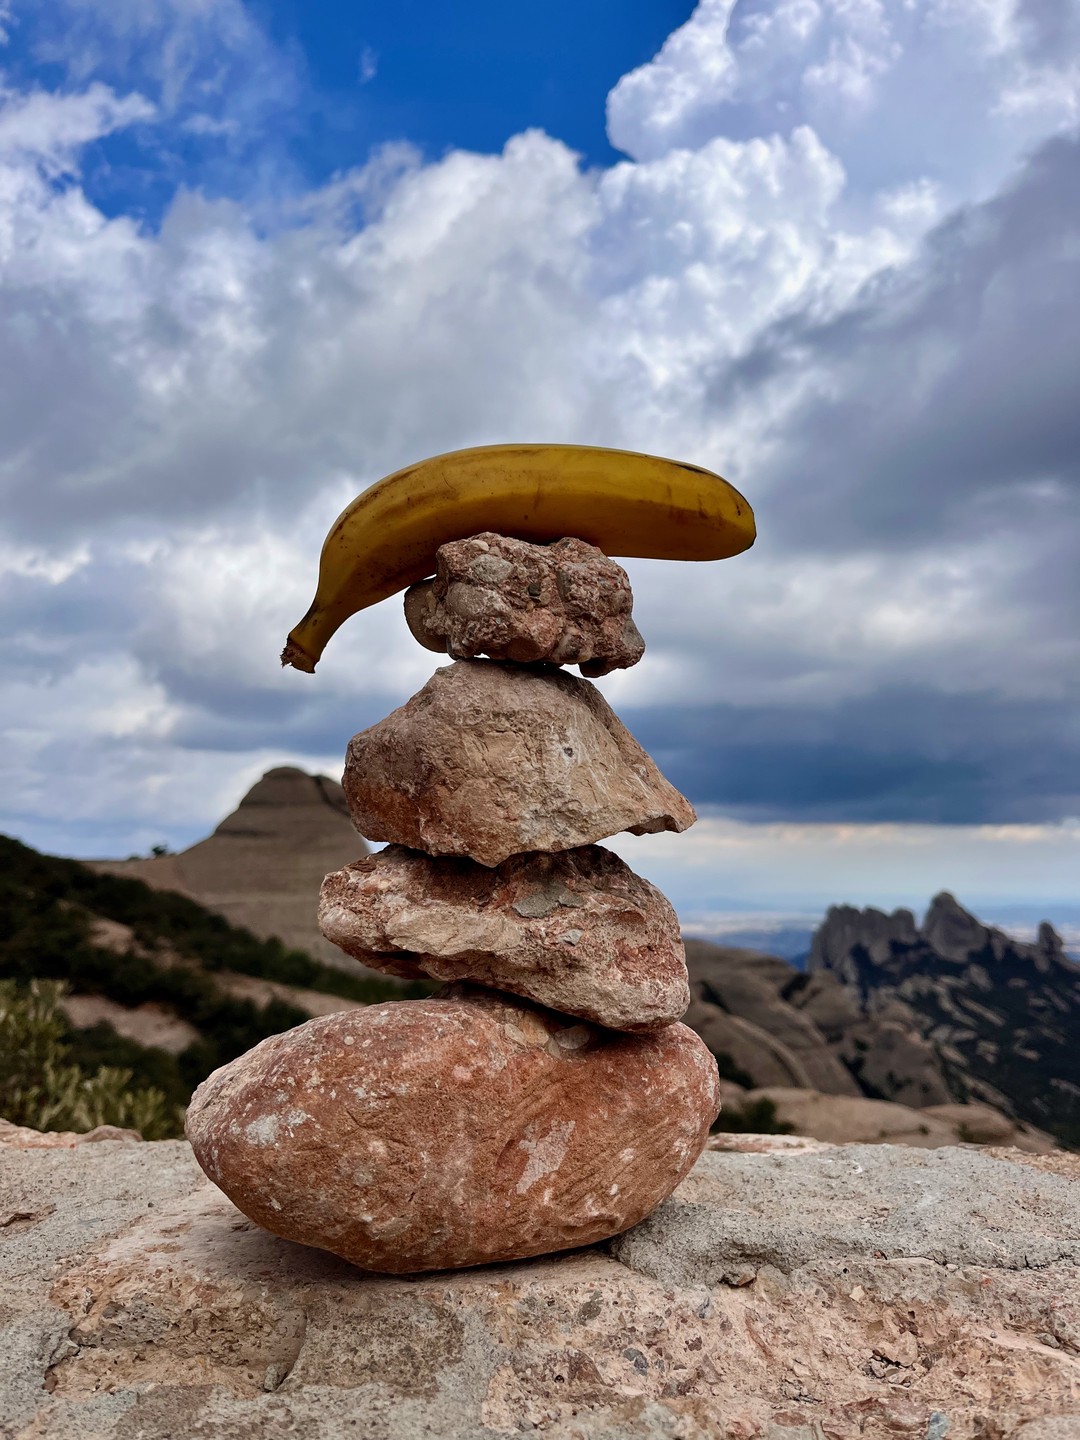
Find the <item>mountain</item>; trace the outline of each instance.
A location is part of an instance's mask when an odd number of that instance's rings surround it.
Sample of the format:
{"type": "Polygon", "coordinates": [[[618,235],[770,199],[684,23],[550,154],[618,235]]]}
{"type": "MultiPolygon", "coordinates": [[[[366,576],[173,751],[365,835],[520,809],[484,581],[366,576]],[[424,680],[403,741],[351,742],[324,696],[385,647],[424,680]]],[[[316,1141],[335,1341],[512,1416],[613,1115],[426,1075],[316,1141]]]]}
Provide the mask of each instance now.
{"type": "MultiPolygon", "coordinates": [[[[14,841],[0,840],[0,893],[6,887],[9,915],[0,907],[0,979],[56,978],[72,990],[62,1001],[81,1061],[126,1065],[182,1103],[181,1091],[259,1038],[331,1007],[420,992],[357,965],[322,939],[315,922],[322,876],[368,851],[350,821],[340,785],[284,766],[267,772],[209,837],[179,854],[140,860],[78,863],[39,855],[14,841]]],[[[812,1097],[895,1103],[911,1112],[976,1104],[1080,1147],[1080,966],[1066,956],[1057,933],[1045,923],[1031,945],[982,924],[949,895],[941,894],[918,926],[912,913],[833,907],[811,941],[806,970],[758,949],[686,940],[692,1002],[685,1019],[705,1039],[734,1095],[801,1125],[812,1097]]],[[[842,1123],[864,1125],[877,1124],[870,1111],[848,1105],[842,1123]]],[[[971,1131],[973,1112],[951,1113],[947,1123],[971,1131]]],[[[893,1122],[921,1131],[908,1112],[893,1122]]]]}
{"type": "Polygon", "coordinates": [[[340,783],[290,766],[267,771],[209,837],[180,853],[147,859],[87,862],[99,873],[139,879],[156,889],[180,893],[262,938],[276,937],[288,948],[301,949],[321,962],[358,973],[359,967],[320,934],[315,916],[323,876],[368,853],[367,845],[354,829],[340,783]]]}
{"type": "MultiPolygon", "coordinates": [[[[1059,935],[1044,921],[1033,944],[1021,942],[979,921],[946,892],[935,897],[920,927],[909,910],[884,912],[833,906],[815,935],[808,963],[807,986],[837,980],[867,1026],[886,1014],[902,1015],[935,1057],[937,1072],[955,1100],[978,1099],[1051,1131],[1068,1144],[1080,1146],[1080,965],[1066,956],[1059,935]]],[[[876,1090],[887,1099],[894,1078],[869,1051],[860,1052],[840,1042],[838,1051],[867,1094],[876,1090]]]]}
{"type": "Polygon", "coordinates": [[[916,1108],[946,1103],[957,1099],[941,1072],[937,1058],[904,1005],[892,1003],[870,1017],[862,1015],[856,993],[831,973],[807,975],[779,957],[693,940],[685,942],[693,1003],[684,1019],[700,1034],[719,1061],[722,1076],[747,1088],[794,1087],[834,1095],[888,1099],[916,1108]]]}
{"type": "Polygon", "coordinates": [[[774,955],[691,940],[685,942],[693,999],[685,1019],[714,1051],[724,1079],[744,1087],[751,1101],[796,1091],[892,1102],[924,1112],[964,1104],[987,1106],[1014,1121],[1049,1132],[1066,1145],[1080,1146],[1080,966],[1065,955],[1059,935],[1046,923],[1029,945],[981,923],[945,892],[934,899],[920,927],[911,913],[832,907],[814,936],[805,973],[774,955]]]}

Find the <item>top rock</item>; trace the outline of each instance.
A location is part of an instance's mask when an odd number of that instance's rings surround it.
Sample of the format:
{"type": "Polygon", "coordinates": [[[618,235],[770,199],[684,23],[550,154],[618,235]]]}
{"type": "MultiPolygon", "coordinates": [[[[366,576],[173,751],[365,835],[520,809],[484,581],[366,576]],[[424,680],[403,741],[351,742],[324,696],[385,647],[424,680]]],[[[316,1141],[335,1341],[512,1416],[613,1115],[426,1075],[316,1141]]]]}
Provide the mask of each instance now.
{"type": "Polygon", "coordinates": [[[443,545],[438,552],[436,578],[411,587],[405,598],[405,616],[415,639],[428,648],[463,660],[480,656],[525,663],[579,664],[582,673],[593,678],[637,663],[646,648],[631,616],[632,593],[626,572],[594,545],[569,537],[549,545],[535,544],[487,532],[443,545]]]}

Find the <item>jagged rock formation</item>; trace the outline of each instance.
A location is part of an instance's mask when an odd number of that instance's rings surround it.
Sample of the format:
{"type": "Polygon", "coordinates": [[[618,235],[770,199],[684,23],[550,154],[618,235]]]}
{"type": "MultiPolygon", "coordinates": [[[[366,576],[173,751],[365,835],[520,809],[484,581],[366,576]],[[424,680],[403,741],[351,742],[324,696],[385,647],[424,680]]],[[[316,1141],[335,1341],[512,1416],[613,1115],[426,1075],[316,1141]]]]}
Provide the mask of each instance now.
{"type": "Polygon", "coordinates": [[[780,959],[698,941],[685,942],[693,1000],[686,1019],[713,1050],[725,1077],[747,1085],[795,1087],[839,1095],[871,1095],[918,1108],[955,1099],[932,1047],[920,1035],[913,1015],[903,1003],[893,1000],[866,1017],[861,1010],[856,992],[830,972],[806,975],[780,959]]]}
{"type": "Polygon", "coordinates": [[[278,767],[266,772],[208,838],[177,854],[152,859],[89,862],[98,872],[133,876],[159,889],[178,891],[262,938],[278,937],[288,947],[301,949],[321,962],[356,969],[340,950],[322,937],[317,924],[318,891],[324,875],[368,853],[368,847],[353,826],[341,785],[325,776],[308,774],[296,767],[278,767]]]}
{"type": "Polygon", "coordinates": [[[840,980],[859,1017],[845,1040],[833,1042],[866,1093],[901,1099],[892,1083],[900,1071],[891,1063],[882,1074],[881,1057],[866,1033],[889,1016],[901,1017],[910,1034],[933,1055],[937,1071],[954,1100],[977,1099],[1048,1130],[1070,1144],[1080,1143],[1080,966],[1065,956],[1054,928],[1044,923],[1034,944],[1026,944],[981,923],[946,892],[935,897],[921,926],[904,909],[888,916],[879,911],[834,907],[813,939],[807,980],[789,985],[786,996],[813,1015],[814,1005],[806,995],[830,977],[840,980]]]}
{"type": "Polygon", "coordinates": [[[325,1440],[503,1440],[527,1431],[551,1440],[1062,1440],[1080,1434],[1080,1164],[1074,1156],[1024,1157],[1011,1153],[827,1145],[744,1135],[703,1156],[669,1202],[613,1244],[523,1263],[405,1279],[366,1275],[332,1256],[277,1239],[249,1222],[202,1176],[185,1144],[105,1141],[62,1149],[5,1147],[0,1177],[1,1432],[7,1440],[227,1440],[309,1435],[325,1440]]]}
{"type": "Polygon", "coordinates": [[[1064,955],[1060,939],[1049,925],[1042,926],[1036,943],[1027,945],[981,923],[945,893],[934,900],[921,927],[911,913],[833,907],[814,939],[807,973],[776,958],[698,941],[685,942],[693,1001],[686,1018],[717,1056],[723,1077],[749,1088],[777,1087],[886,1100],[917,1109],[969,1102],[990,1106],[1011,1120],[1052,1133],[1067,1144],[1080,1143],[1080,966],[1064,955]]]}

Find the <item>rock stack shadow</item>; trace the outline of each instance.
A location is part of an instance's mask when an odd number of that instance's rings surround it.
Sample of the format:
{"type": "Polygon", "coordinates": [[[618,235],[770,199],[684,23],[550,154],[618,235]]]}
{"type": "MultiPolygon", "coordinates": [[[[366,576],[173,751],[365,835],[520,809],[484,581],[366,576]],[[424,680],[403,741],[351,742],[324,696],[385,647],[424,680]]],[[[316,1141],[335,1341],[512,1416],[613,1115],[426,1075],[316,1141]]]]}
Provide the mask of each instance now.
{"type": "Polygon", "coordinates": [[[688,801],[666,781],[591,683],[559,668],[572,662],[592,676],[635,663],[643,651],[626,573],[594,547],[570,538],[545,547],[487,533],[441,547],[437,576],[406,594],[406,618],[420,643],[453,657],[408,703],[349,743],[344,785],[357,830],[388,847],[326,877],[319,906],[322,932],[348,954],[387,974],[449,981],[439,995],[323,1016],[263,1042],[209,1077],[193,1095],[187,1135],[204,1171],[249,1218],[278,1236],[330,1251],[369,1271],[407,1273],[517,1260],[601,1241],[638,1223],[675,1189],[702,1151],[720,1103],[716,1065],[702,1041],[679,1020],[690,998],[676,915],[663,895],[597,842],[618,833],[685,829],[696,818],[688,801]]]}

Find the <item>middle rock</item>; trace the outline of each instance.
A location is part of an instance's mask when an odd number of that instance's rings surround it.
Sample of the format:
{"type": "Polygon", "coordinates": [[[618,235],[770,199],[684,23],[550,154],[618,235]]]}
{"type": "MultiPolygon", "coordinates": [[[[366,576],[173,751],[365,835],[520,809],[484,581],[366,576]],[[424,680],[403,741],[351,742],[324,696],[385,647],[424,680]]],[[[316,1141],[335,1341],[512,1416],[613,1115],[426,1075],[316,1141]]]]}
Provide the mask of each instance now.
{"type": "Polygon", "coordinates": [[[677,918],[667,898],[610,852],[595,845],[553,854],[522,854],[490,869],[468,859],[429,856],[400,846],[390,846],[325,877],[318,916],[323,933],[332,942],[367,965],[403,976],[476,981],[516,993],[554,1010],[618,1030],[651,1031],[676,1021],[689,1005],[688,979],[677,918]]]}
{"type": "Polygon", "coordinates": [[[563,850],[590,844],[626,830],[636,834],[684,830],[696,819],[693,807],[661,774],[593,685],[556,670],[534,670],[510,663],[469,659],[438,670],[420,692],[383,721],[354,737],[349,746],[343,783],[356,828],[369,839],[389,841],[437,855],[466,855],[489,867],[522,852],[563,850]]]}

